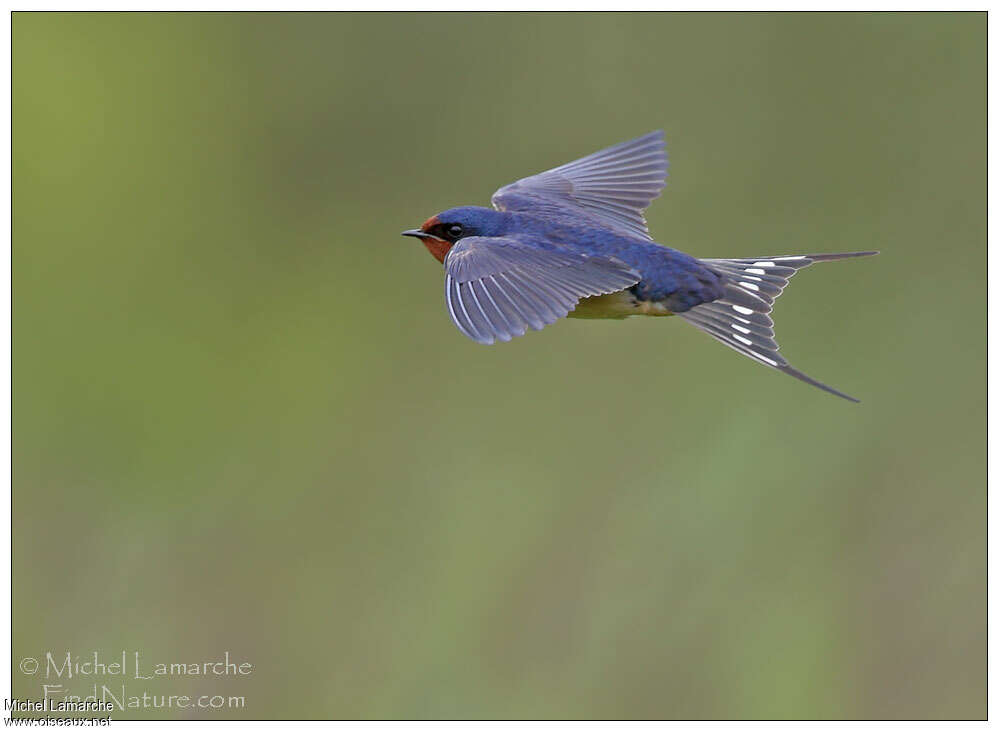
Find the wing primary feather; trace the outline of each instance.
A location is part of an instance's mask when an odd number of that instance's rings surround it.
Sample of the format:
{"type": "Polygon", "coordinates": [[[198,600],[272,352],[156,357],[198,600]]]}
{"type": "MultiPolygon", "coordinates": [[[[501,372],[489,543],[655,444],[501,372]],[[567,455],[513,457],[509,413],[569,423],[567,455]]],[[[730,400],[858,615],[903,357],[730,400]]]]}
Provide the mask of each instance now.
{"type": "Polygon", "coordinates": [[[520,306],[510,296],[496,278],[496,276],[491,275],[482,281],[489,283],[490,281],[495,291],[494,294],[497,299],[501,300],[506,304],[504,312],[506,313],[508,318],[512,318],[517,321],[509,320],[519,332],[518,335],[523,335],[526,329],[530,327],[530,319],[525,315],[520,306]]]}
{"type": "Polygon", "coordinates": [[[509,340],[510,336],[505,331],[497,322],[490,317],[478,296],[475,287],[475,282],[471,282],[465,283],[477,309],[481,314],[490,335],[497,337],[502,340],[509,340]]]}
{"type": "Polygon", "coordinates": [[[647,154],[627,159],[617,159],[597,164],[574,166],[569,165],[554,169],[550,172],[570,172],[575,173],[574,178],[579,179],[588,174],[601,173],[611,171],[612,175],[600,176],[592,176],[592,178],[603,180],[610,178],[616,179],[624,176],[619,174],[630,171],[641,171],[653,174],[665,172],[665,167],[655,161],[656,154],[647,154]]]}
{"type": "MultiPolygon", "coordinates": [[[[534,313],[528,313],[521,311],[530,327],[535,330],[541,330],[546,324],[535,307],[534,313]]],[[[510,278],[507,273],[498,273],[497,277],[502,277],[513,290],[524,300],[527,305],[531,305],[531,298],[524,293],[510,278]]]]}
{"type": "Polygon", "coordinates": [[[462,333],[473,340],[478,340],[477,334],[470,330],[465,319],[461,317],[455,307],[455,300],[458,299],[457,294],[457,284],[451,276],[447,274],[446,279],[446,303],[452,320],[462,333]]]}
{"type": "Polygon", "coordinates": [[[481,342],[485,342],[489,341],[488,336],[480,332],[465,303],[462,294],[460,283],[455,283],[455,296],[467,327],[472,334],[472,339],[481,342]]]}
{"type": "Polygon", "coordinates": [[[511,320],[509,313],[504,310],[497,302],[490,290],[488,283],[493,278],[489,277],[484,279],[479,282],[480,288],[488,301],[491,308],[498,318],[503,323],[505,332],[507,336],[504,340],[509,340],[515,335],[520,335],[518,325],[511,320]]]}
{"type": "Polygon", "coordinates": [[[459,291],[461,294],[463,303],[465,303],[471,320],[482,337],[483,342],[492,343],[495,339],[495,328],[486,315],[479,302],[473,288],[475,282],[467,282],[459,284],[459,291]]]}

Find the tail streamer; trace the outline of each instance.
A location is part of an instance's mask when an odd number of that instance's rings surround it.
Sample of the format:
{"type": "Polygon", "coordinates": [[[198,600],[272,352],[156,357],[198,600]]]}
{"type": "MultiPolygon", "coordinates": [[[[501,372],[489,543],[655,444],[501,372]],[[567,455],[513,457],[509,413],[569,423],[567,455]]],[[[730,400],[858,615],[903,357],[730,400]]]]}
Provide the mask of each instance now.
{"type": "Polygon", "coordinates": [[[875,255],[876,251],[788,256],[772,256],[744,259],[703,259],[699,261],[726,277],[725,294],[721,299],[695,307],[678,315],[731,348],[754,360],[835,395],[854,402],[859,400],[813,378],[794,368],[779,354],[770,313],[776,298],[782,293],[790,278],[799,270],[818,262],[875,255]]]}

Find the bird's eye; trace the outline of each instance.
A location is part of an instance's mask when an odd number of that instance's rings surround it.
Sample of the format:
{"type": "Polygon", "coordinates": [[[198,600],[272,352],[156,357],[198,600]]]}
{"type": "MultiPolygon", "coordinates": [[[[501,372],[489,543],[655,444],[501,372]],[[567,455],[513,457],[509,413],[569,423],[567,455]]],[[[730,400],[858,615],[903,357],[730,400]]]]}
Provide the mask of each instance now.
{"type": "Polygon", "coordinates": [[[463,233],[463,227],[458,224],[453,224],[448,227],[447,231],[449,236],[456,239],[460,237],[463,233]]]}

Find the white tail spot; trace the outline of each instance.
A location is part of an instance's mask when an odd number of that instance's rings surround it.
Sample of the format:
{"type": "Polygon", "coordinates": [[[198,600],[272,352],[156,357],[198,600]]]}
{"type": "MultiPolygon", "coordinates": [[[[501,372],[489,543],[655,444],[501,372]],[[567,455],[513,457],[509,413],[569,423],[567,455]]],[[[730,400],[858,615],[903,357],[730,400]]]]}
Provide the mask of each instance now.
{"type": "Polygon", "coordinates": [[[754,312],[752,309],[737,305],[732,305],[733,310],[741,314],[745,315],[749,315],[754,312]]]}
{"type": "Polygon", "coordinates": [[[740,281],[738,284],[743,287],[750,290],[755,291],[759,291],[759,287],[755,284],[743,281],[740,281]]]}
{"type": "Polygon", "coordinates": [[[776,367],[779,365],[774,361],[753,351],[749,351],[752,355],[764,362],[772,366],[776,367]]]}

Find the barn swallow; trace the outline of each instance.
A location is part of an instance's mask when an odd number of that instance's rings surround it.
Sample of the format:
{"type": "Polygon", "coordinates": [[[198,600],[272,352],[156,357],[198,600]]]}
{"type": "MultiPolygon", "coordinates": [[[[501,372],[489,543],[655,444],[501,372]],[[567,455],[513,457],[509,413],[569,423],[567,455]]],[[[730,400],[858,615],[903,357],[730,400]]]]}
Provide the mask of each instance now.
{"type": "Polygon", "coordinates": [[[418,238],[445,268],[445,297],[448,313],[460,332],[478,343],[490,344],[524,334],[528,328],[539,330],[563,317],[619,319],[634,315],[657,316],[677,315],[744,356],[850,401],[859,401],[793,368],[778,352],[770,311],[792,275],[813,263],[873,255],[876,251],[718,259],[700,259],[652,241],[643,212],[665,187],[668,165],[663,131],[656,131],[500,188],[492,197],[493,209],[476,206],[453,207],[430,218],[419,228],[401,234],[418,238]]]}

